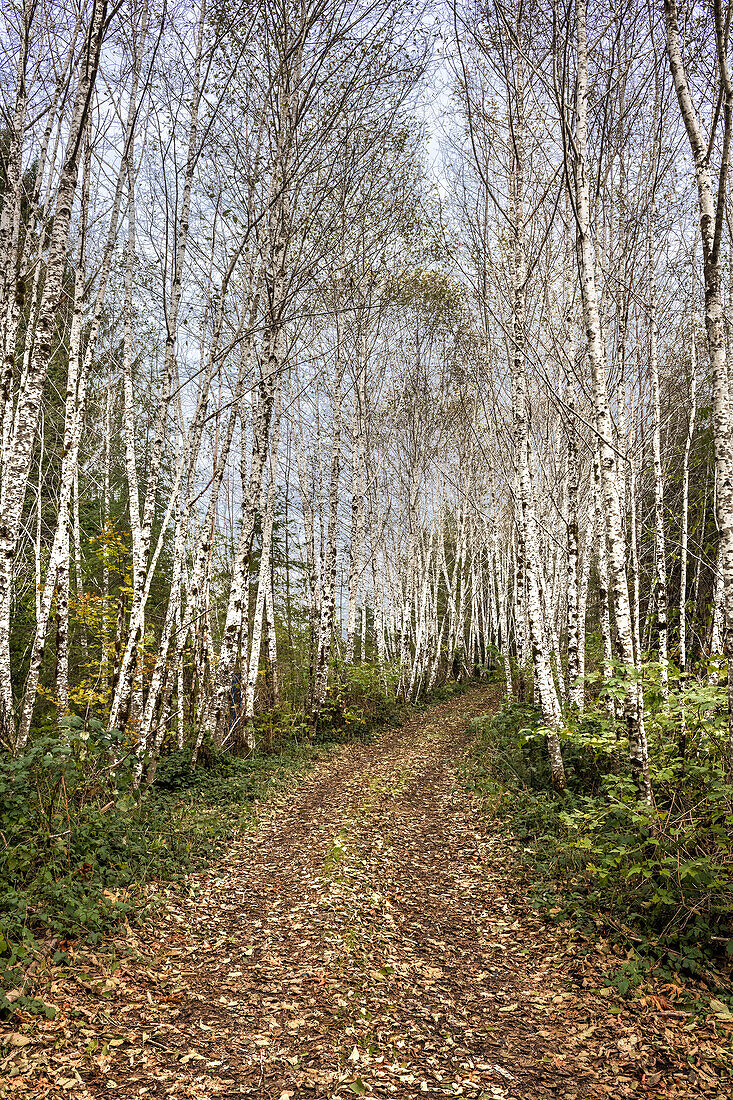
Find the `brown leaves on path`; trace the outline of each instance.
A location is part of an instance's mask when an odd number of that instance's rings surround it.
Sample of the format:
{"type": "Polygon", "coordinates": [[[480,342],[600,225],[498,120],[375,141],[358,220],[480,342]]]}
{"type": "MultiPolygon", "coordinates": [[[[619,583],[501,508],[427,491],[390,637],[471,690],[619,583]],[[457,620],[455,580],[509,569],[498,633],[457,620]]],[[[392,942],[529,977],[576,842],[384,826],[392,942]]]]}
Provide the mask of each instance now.
{"type": "Polygon", "coordinates": [[[1,1037],[1,1095],[31,1097],[258,1097],[275,1100],[305,1097],[467,1097],[497,1100],[612,1097],[724,1097],[727,1087],[698,1053],[719,1042],[717,1025],[696,1022],[650,998],[626,1009],[600,995],[592,963],[577,957],[565,931],[549,927],[525,907],[500,836],[490,834],[456,775],[470,718],[496,706],[493,691],[484,687],[433,708],[370,744],[352,744],[319,766],[298,786],[263,807],[258,828],[240,841],[214,870],[194,877],[188,896],[170,898],[150,925],[129,935],[114,969],[87,953],[84,970],[56,982],[49,994],[61,1010],[53,1022],[28,1021],[1,1037]]]}

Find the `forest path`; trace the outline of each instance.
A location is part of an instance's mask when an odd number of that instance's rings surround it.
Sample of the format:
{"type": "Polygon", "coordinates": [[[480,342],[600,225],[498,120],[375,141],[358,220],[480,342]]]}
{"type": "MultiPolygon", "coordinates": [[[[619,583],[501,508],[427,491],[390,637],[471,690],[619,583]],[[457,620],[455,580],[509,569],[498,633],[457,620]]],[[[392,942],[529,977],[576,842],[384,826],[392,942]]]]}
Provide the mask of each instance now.
{"type": "Polygon", "coordinates": [[[379,1097],[469,1097],[511,1100],[613,1096],[715,1096],[724,1094],[713,1081],[696,1078],[670,1044],[667,1060],[641,1017],[613,1015],[609,1004],[583,978],[585,962],[568,950],[567,931],[550,928],[526,908],[508,870],[504,839],[487,831],[458,774],[471,718],[497,708],[494,689],[480,688],[415,716],[402,729],[385,731],[374,743],[348,745],[297,785],[261,808],[259,823],[214,870],[196,877],[196,893],[173,901],[134,936],[145,962],[128,958],[103,988],[90,986],[56,1030],[58,1043],[40,1080],[26,1082],[23,1096],[253,1098],[272,1100],[363,1095],[379,1097]]]}

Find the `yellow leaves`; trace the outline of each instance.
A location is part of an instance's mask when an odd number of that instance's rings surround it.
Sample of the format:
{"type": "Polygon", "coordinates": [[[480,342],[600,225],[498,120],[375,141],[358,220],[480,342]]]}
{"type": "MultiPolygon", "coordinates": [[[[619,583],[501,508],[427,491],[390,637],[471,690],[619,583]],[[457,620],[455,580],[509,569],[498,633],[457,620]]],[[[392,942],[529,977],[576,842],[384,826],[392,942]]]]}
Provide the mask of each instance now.
{"type": "Polygon", "coordinates": [[[110,697],[109,692],[99,688],[98,682],[88,681],[83,681],[70,690],[69,698],[74,707],[78,709],[85,709],[99,707],[103,708],[109,703],[110,697]]]}
{"type": "Polygon", "coordinates": [[[93,536],[89,541],[98,548],[98,552],[103,561],[110,567],[119,567],[121,562],[126,562],[130,555],[131,533],[128,529],[118,527],[111,521],[107,521],[99,536],[93,536]]]}

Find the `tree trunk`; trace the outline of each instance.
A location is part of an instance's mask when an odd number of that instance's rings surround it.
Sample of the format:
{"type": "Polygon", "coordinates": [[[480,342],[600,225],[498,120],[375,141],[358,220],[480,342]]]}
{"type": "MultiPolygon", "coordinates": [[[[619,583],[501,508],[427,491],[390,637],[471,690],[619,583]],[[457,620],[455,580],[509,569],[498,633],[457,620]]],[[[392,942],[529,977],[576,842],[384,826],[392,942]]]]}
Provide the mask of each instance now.
{"type": "Polygon", "coordinates": [[[601,331],[595,273],[595,251],[590,229],[590,207],[587,162],[588,62],[585,0],[577,0],[577,65],[575,146],[573,163],[578,261],[588,357],[592,375],[595,424],[599,442],[601,483],[608,545],[609,568],[620,657],[629,679],[625,695],[624,709],[632,772],[640,800],[649,804],[652,800],[647,746],[636,678],[636,657],[634,650],[631,611],[626,573],[625,548],[613,427],[608,400],[606,354],[601,331]]]}
{"type": "Polygon", "coordinates": [[[12,565],[19,534],[41,403],[49,362],[54,346],[56,316],[63,294],[63,284],[72,211],[78,178],[80,153],[98,69],[100,52],[105,25],[106,0],[94,0],[85,52],[81,63],[75,99],[69,126],[65,156],[61,169],[42,294],[35,329],[35,339],[27,375],[18,399],[12,438],[3,468],[0,495],[0,728],[5,739],[20,748],[27,737],[27,732],[16,743],[10,656],[10,610],[12,599],[12,565]]]}
{"type": "Polygon", "coordinates": [[[687,582],[689,515],[689,475],[690,455],[694,434],[696,411],[696,353],[695,338],[693,333],[691,347],[690,408],[683,460],[682,485],[682,503],[680,551],[679,656],[680,671],[684,674],[687,669],[687,582]]]}
{"type": "MultiPolygon", "coordinates": [[[[682,56],[676,0],[664,0],[667,51],[675,90],[693,156],[697,186],[704,273],[706,330],[712,381],[714,447],[716,471],[716,505],[720,538],[720,564],[725,612],[725,650],[733,677],[733,662],[729,641],[733,627],[733,441],[731,437],[730,397],[722,290],[721,242],[733,120],[733,91],[728,73],[726,50],[727,34],[720,0],[713,2],[718,64],[722,88],[723,124],[721,162],[716,195],[709,156],[717,143],[705,139],[692,99],[682,56]]],[[[733,772],[733,709],[729,709],[729,767],[733,772]]]]}

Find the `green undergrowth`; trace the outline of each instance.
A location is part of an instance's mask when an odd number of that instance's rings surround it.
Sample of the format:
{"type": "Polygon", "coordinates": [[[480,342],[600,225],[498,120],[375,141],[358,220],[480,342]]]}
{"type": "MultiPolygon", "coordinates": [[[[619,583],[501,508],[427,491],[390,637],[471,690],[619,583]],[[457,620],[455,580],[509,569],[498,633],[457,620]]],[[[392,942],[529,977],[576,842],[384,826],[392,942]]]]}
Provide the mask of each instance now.
{"type": "Polygon", "coordinates": [[[122,921],[135,919],[150,906],[159,883],[184,883],[188,873],[214,861],[253,820],[254,806],[347,741],[368,739],[378,729],[399,723],[409,710],[396,699],[397,677],[393,671],[366,664],[341,670],[316,727],[301,715],[283,710],[258,716],[254,728],[259,751],[244,758],[203,743],[196,768],[191,766],[191,749],[165,745],[152,785],[134,791],[131,743],[117,731],[108,731],[100,720],[70,717],[35,730],[27,750],[18,757],[0,756],[0,1018],[19,1009],[43,1013],[45,1006],[28,994],[27,975],[40,952],[62,966],[66,952],[77,939],[96,945],[122,921]]]}
{"type": "Polygon", "coordinates": [[[416,703],[413,709],[423,710],[442,702],[446,702],[454,698],[459,697],[473,690],[481,684],[495,683],[497,677],[491,672],[482,669],[477,671],[474,677],[455,681],[449,680],[438,686],[416,703]]]}
{"type": "Polygon", "coordinates": [[[71,941],[81,938],[95,945],[118,923],[140,914],[154,897],[157,882],[182,883],[189,872],[214,861],[253,819],[253,806],[329,753],[327,745],[281,743],[277,750],[241,758],[206,747],[195,770],[190,767],[190,751],[173,752],[161,761],[154,785],[140,796],[132,791],[130,768],[111,769],[122,748],[119,735],[70,725],[64,737],[39,736],[19,759],[0,762],[0,1013],[7,1015],[18,1008],[43,1012],[46,1006],[25,994],[27,968],[41,949],[60,964],[71,941]]]}
{"type": "Polygon", "coordinates": [[[520,704],[505,707],[495,716],[473,720],[474,735],[466,770],[466,785],[480,797],[487,813],[513,833],[512,854],[531,904],[555,921],[570,921],[580,930],[609,941],[624,955],[623,965],[613,967],[608,979],[622,994],[653,976],[691,975],[719,994],[729,991],[733,949],[733,788],[726,778],[721,736],[725,709],[712,688],[687,688],[685,698],[673,696],[669,710],[651,704],[647,718],[654,808],[639,806],[627,764],[628,743],[601,703],[567,725],[561,737],[568,787],[561,795],[553,791],[544,733],[538,711],[520,704]],[[683,704],[686,716],[684,738],[680,733],[683,704]]]}
{"type": "Polygon", "coordinates": [[[399,669],[395,666],[382,666],[368,662],[341,666],[335,670],[334,678],[314,732],[308,734],[318,741],[345,741],[368,738],[375,729],[400,724],[405,714],[405,705],[398,699],[399,669]]]}

